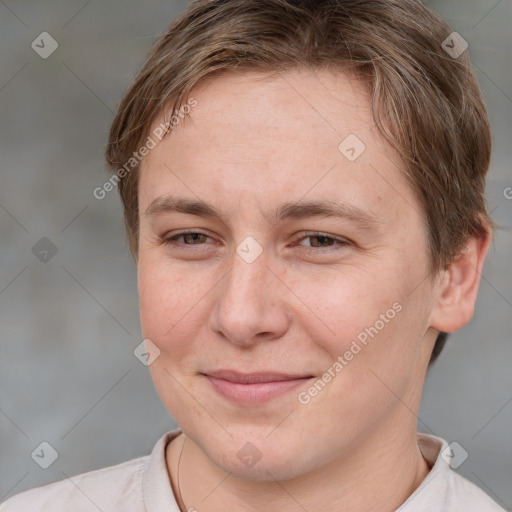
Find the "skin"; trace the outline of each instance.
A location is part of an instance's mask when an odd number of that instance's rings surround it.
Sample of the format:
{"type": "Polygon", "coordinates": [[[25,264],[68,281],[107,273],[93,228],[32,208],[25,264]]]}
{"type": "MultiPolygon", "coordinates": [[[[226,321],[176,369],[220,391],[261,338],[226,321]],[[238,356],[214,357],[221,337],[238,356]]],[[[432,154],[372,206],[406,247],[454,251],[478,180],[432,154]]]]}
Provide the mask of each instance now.
{"type": "Polygon", "coordinates": [[[489,239],[470,239],[465,252],[445,270],[429,274],[426,227],[422,210],[391,149],[382,141],[371,117],[370,98],[361,84],[346,74],[292,70],[284,74],[228,73],[202,82],[190,93],[198,102],[189,117],[147,155],[142,164],[139,191],[140,232],[137,264],[142,334],[160,349],[160,356],[149,366],[154,384],[166,408],[184,433],[168,445],[166,457],[170,479],[181,509],[246,511],[277,510],[344,510],[385,511],[398,509],[430,471],[416,444],[417,415],[428,362],[438,330],[452,332],[470,321],[489,239]],[[365,328],[371,326],[397,302],[403,309],[305,406],[296,399],[311,383],[257,405],[234,404],[218,394],[202,373],[217,369],[236,369],[241,372],[274,371],[322,376],[365,328]],[[358,219],[317,216],[274,222],[268,214],[286,201],[316,201],[325,199],[351,205],[376,217],[372,224],[362,224],[358,219]],[[145,214],[150,205],[165,195],[205,201],[217,209],[223,219],[166,211],[145,214]],[[367,147],[355,161],[349,161],[337,147],[350,134],[355,134],[367,147]],[[251,264],[237,254],[237,246],[251,235],[263,251],[251,264]],[[262,457],[252,468],[243,464],[236,453],[250,441],[262,457]],[[179,237],[166,246],[163,240],[188,229],[203,235],[179,237]],[[313,230],[331,238],[307,237],[313,230]],[[179,491],[177,469],[180,454],[179,491]]]}

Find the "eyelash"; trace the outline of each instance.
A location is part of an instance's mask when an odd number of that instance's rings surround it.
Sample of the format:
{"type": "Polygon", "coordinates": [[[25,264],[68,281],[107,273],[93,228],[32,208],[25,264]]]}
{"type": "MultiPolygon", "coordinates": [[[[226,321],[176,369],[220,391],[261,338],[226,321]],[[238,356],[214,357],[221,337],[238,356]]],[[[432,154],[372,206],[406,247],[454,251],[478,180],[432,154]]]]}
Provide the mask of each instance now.
{"type": "MultiPolygon", "coordinates": [[[[325,238],[333,241],[335,244],[323,247],[301,246],[308,250],[323,249],[324,253],[326,249],[331,251],[335,248],[340,248],[351,244],[349,241],[344,239],[331,236],[321,232],[307,232],[294,240],[294,243],[309,238],[325,238]]],[[[161,244],[167,246],[171,246],[175,245],[177,239],[183,236],[196,234],[212,238],[205,234],[197,231],[184,231],[173,235],[173,236],[161,239],[161,244]]],[[[203,244],[190,244],[180,243],[181,247],[186,246],[205,245],[203,244]]]]}

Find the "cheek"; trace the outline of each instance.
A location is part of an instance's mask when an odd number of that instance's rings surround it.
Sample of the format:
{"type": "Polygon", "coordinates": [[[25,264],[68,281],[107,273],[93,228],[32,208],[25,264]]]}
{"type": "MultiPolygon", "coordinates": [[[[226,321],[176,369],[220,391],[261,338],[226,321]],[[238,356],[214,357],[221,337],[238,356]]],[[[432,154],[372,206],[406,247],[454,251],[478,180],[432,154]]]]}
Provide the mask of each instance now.
{"type": "MultiPolygon", "coordinates": [[[[328,366],[340,356],[346,354],[347,358],[382,363],[381,353],[397,350],[399,359],[404,358],[403,340],[413,334],[414,321],[419,313],[418,308],[410,304],[415,295],[408,297],[413,279],[403,264],[385,265],[385,258],[376,258],[371,265],[318,266],[308,265],[289,265],[275,270],[286,285],[273,288],[275,303],[287,310],[292,322],[291,326],[311,350],[311,356],[328,366]],[[410,334],[401,331],[407,323],[410,334]]],[[[150,339],[164,352],[175,357],[191,352],[199,331],[207,325],[217,301],[224,299],[216,295],[216,288],[224,273],[211,265],[172,262],[153,249],[141,247],[138,272],[139,300],[143,336],[150,339]]]]}
{"type": "Polygon", "coordinates": [[[198,327],[205,323],[199,319],[202,303],[201,298],[206,294],[201,283],[205,281],[195,272],[185,272],[155,256],[141,252],[138,269],[138,278],[140,315],[143,337],[151,340],[160,349],[160,355],[149,367],[155,387],[171,416],[185,428],[192,419],[201,416],[201,409],[194,400],[189,400],[190,393],[194,394],[195,374],[193,364],[187,364],[187,360],[195,351],[194,341],[198,327]],[[182,392],[185,387],[189,393],[182,392]]]}
{"type": "Polygon", "coordinates": [[[411,294],[414,276],[396,268],[380,266],[371,270],[363,271],[354,267],[332,272],[319,273],[316,279],[307,279],[288,272],[289,286],[308,307],[301,305],[295,309],[295,319],[300,325],[299,329],[305,334],[304,338],[313,341],[311,356],[323,364],[323,370],[332,374],[325,377],[334,385],[328,387],[344,396],[348,393],[359,398],[358,402],[372,402],[380,395],[389,393],[386,387],[378,381],[378,377],[398,391],[410,378],[419,357],[425,320],[425,309],[420,303],[421,287],[411,294]]]}
{"type": "Polygon", "coordinates": [[[364,340],[364,330],[378,322],[377,328],[380,332],[395,319],[398,307],[393,308],[393,304],[403,296],[396,279],[389,279],[393,284],[383,277],[387,273],[384,268],[364,269],[348,266],[335,269],[321,269],[315,274],[311,275],[299,270],[287,273],[287,284],[296,297],[294,309],[303,329],[317,333],[316,339],[323,334],[332,356],[342,353],[349,348],[351,341],[361,333],[360,339],[364,340]],[[384,315],[382,321],[380,315],[384,315]]]}
{"type": "Polygon", "coordinates": [[[138,283],[141,324],[144,337],[151,339],[162,351],[180,351],[180,339],[185,346],[185,341],[194,331],[194,325],[198,323],[197,317],[204,307],[202,299],[209,289],[208,281],[204,273],[194,269],[185,271],[177,266],[173,266],[169,263],[147,256],[140,259],[138,270],[138,283]]]}

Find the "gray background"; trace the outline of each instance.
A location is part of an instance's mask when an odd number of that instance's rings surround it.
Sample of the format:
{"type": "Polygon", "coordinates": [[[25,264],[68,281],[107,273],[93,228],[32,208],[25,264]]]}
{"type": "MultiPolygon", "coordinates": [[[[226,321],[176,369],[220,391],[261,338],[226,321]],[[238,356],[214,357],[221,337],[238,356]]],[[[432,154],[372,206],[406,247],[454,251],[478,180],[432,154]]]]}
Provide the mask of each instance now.
{"type": "MultiPolygon", "coordinates": [[[[156,396],[147,369],[132,354],[141,340],[136,284],[136,271],[125,242],[120,204],[115,191],[99,202],[91,193],[107,179],[102,158],[108,130],[116,105],[157,37],[187,1],[132,2],[0,0],[0,443],[0,500],[31,487],[147,454],[159,436],[176,426],[156,396]],[[56,448],[60,456],[48,470],[41,469],[29,455],[44,440],[56,448]],[[48,59],[40,58],[30,44],[42,31],[50,32],[60,46],[48,59]],[[46,264],[35,257],[31,249],[43,237],[48,237],[58,250],[46,264]]],[[[427,380],[419,424],[420,430],[434,433],[463,446],[470,456],[458,469],[508,509],[512,508],[512,445],[510,433],[512,414],[511,330],[512,306],[511,238],[512,200],[505,199],[504,190],[512,185],[511,161],[512,77],[510,61],[512,8],[511,0],[454,0],[426,2],[469,42],[469,50],[493,123],[494,153],[488,184],[487,201],[496,221],[506,229],[498,233],[484,270],[476,314],[471,324],[454,335],[427,380]]]]}

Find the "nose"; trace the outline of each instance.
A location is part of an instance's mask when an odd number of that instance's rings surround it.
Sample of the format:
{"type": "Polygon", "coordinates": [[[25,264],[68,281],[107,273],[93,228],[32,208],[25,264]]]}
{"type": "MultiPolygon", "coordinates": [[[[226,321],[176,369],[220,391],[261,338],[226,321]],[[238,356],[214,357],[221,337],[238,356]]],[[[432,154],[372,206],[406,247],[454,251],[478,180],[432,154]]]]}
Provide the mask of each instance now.
{"type": "Polygon", "coordinates": [[[281,280],[277,271],[270,268],[272,264],[268,259],[264,251],[258,258],[250,263],[246,261],[235,252],[232,257],[230,270],[214,290],[215,295],[215,305],[212,311],[210,322],[211,329],[224,338],[237,345],[246,347],[264,340],[272,340],[282,337],[289,327],[290,319],[286,306],[286,298],[287,288],[281,280]]]}

